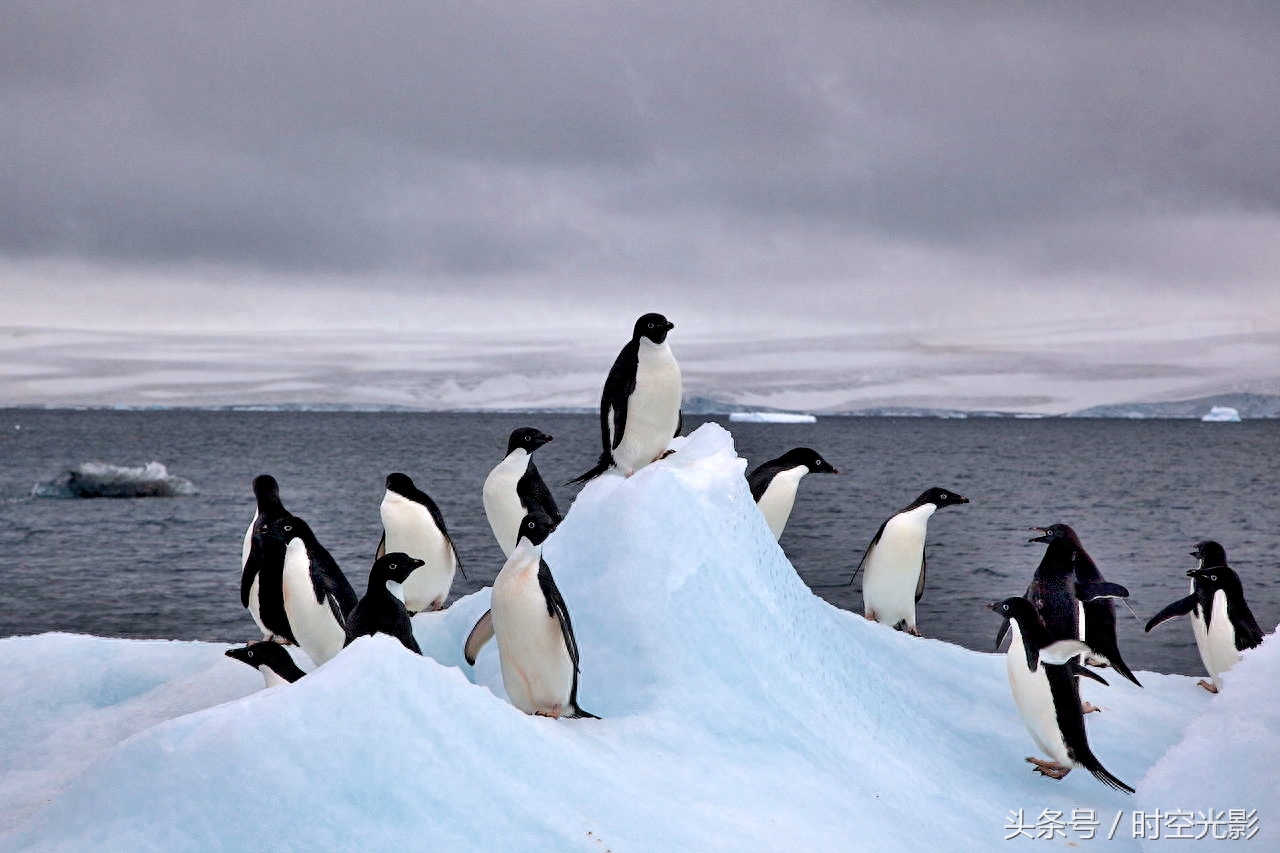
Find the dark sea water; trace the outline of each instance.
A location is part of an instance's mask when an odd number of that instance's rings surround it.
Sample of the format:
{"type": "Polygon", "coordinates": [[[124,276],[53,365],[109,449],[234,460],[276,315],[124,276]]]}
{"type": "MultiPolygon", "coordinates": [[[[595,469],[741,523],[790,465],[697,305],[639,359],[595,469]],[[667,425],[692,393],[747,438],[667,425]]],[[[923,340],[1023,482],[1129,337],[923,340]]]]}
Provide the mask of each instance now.
{"type": "MultiPolygon", "coordinates": [[[[505,452],[506,436],[514,427],[534,425],[557,438],[535,457],[564,510],[573,492],[560,484],[589,467],[599,453],[597,420],[576,415],[161,411],[151,412],[0,410],[0,636],[58,630],[111,636],[246,641],[256,630],[239,603],[240,542],[255,509],[249,483],[260,472],[277,476],[286,507],[306,519],[361,591],[381,531],[378,512],[386,472],[405,471],[440,504],[470,578],[454,584],[455,597],[490,584],[503,560],[484,517],[480,491],[484,476],[505,452]],[[195,496],[139,499],[57,499],[32,497],[32,487],[88,461],[139,466],[156,459],[196,485],[195,496]]],[[[1132,605],[1142,620],[1186,593],[1190,546],[1203,537],[1223,542],[1260,624],[1268,631],[1280,620],[1280,421],[1210,424],[1182,421],[825,418],[811,425],[735,424],[716,418],[733,432],[739,451],[753,466],[798,444],[816,448],[843,473],[806,477],[782,543],[798,572],[811,585],[844,583],[882,521],[931,485],[945,486],[971,498],[972,504],[941,510],[930,523],[928,587],[917,611],[922,634],[988,651],[1000,622],[982,604],[1024,591],[1044,548],[1028,542],[1028,527],[1062,521],[1073,525],[1106,577],[1130,588],[1132,605]]],[[[1185,619],[1143,635],[1140,624],[1119,608],[1120,647],[1132,668],[1203,675],[1185,619]]],[[[861,612],[859,588],[816,589],[834,605],[861,612]]],[[[709,418],[688,418],[687,432],[709,418]]]]}

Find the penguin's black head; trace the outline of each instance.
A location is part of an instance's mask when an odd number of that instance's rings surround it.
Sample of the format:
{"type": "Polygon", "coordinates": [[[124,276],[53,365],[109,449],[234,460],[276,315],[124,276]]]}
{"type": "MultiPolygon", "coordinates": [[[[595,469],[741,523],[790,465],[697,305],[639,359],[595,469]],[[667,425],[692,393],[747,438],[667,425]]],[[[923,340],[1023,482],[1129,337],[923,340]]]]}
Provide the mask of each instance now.
{"type": "Polygon", "coordinates": [[[402,584],[414,570],[425,564],[423,560],[411,557],[403,552],[391,552],[379,558],[373,565],[371,571],[371,583],[373,578],[380,578],[384,581],[391,581],[402,584]]]}
{"type": "Polygon", "coordinates": [[[254,495],[260,505],[265,500],[279,502],[279,489],[277,481],[273,476],[267,474],[263,474],[255,477],[252,484],[254,495]]]}
{"type": "Polygon", "coordinates": [[[637,320],[633,329],[633,341],[642,338],[647,338],[657,345],[664,342],[669,331],[674,328],[674,324],[670,322],[662,314],[654,313],[649,313],[642,316],[637,320]]]}
{"type": "Polygon", "coordinates": [[[527,427],[514,430],[510,435],[507,452],[510,453],[518,449],[523,449],[530,453],[553,440],[551,436],[531,427],[527,427]]]}
{"type": "Polygon", "coordinates": [[[283,658],[287,658],[290,665],[294,662],[282,645],[269,641],[260,641],[246,646],[226,650],[225,655],[255,668],[261,665],[266,665],[275,670],[276,664],[281,662],[283,658]]]}
{"type": "Polygon", "coordinates": [[[1195,584],[1198,589],[1215,590],[1223,590],[1229,593],[1236,592],[1242,592],[1242,584],[1238,576],[1232,569],[1224,565],[1200,568],[1188,571],[1187,575],[1195,580],[1195,584]]]}
{"type": "Polygon", "coordinates": [[[798,447],[788,451],[776,460],[784,469],[805,466],[810,473],[823,473],[838,474],[838,470],[813,449],[805,447],[798,447]]]}
{"type": "Polygon", "coordinates": [[[521,521],[518,535],[518,539],[528,539],[532,545],[541,545],[555,528],[555,524],[549,516],[539,510],[526,515],[521,521]]]}
{"type": "Polygon", "coordinates": [[[262,532],[266,537],[276,539],[286,544],[295,538],[301,537],[305,538],[311,535],[311,531],[304,521],[296,516],[289,515],[270,522],[266,525],[266,530],[262,532]]]}
{"type": "Polygon", "coordinates": [[[1074,544],[1078,544],[1078,537],[1072,528],[1068,524],[1056,523],[1046,527],[1034,527],[1030,530],[1037,531],[1042,535],[1031,538],[1028,542],[1049,543],[1061,539],[1069,540],[1074,544]]]}
{"type": "Polygon", "coordinates": [[[932,503],[940,509],[946,506],[970,503],[968,499],[951,490],[938,487],[934,487],[923,493],[916,501],[916,506],[932,503]]]}
{"type": "Polygon", "coordinates": [[[1198,558],[1202,566],[1208,567],[1223,566],[1227,564],[1225,550],[1221,544],[1212,540],[1204,540],[1195,545],[1190,555],[1198,558]]]}
{"type": "Polygon", "coordinates": [[[1014,596],[999,602],[994,602],[987,605],[989,609],[1006,619],[1014,620],[1023,623],[1030,619],[1038,618],[1034,607],[1026,598],[1014,596]]]}
{"type": "Polygon", "coordinates": [[[418,490],[409,476],[403,473],[396,472],[387,475],[385,483],[386,489],[401,495],[407,496],[418,490]]]}

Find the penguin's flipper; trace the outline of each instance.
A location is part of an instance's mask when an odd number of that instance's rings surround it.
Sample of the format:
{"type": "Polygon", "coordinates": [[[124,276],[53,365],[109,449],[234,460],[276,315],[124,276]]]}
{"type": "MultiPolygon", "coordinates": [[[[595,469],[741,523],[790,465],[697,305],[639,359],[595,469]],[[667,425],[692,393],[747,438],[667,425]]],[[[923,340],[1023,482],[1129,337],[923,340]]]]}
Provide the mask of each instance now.
{"type": "Polygon", "coordinates": [[[1073,659],[1067,665],[1070,672],[1077,676],[1086,677],[1096,681],[1106,686],[1110,685],[1103,677],[1089,669],[1077,661],[1073,659]]]}
{"type": "Polygon", "coordinates": [[[559,621],[567,651],[573,666],[573,675],[569,700],[569,704],[574,711],[569,715],[577,717],[584,716],[598,718],[580,708],[577,697],[579,682],[579,666],[580,656],[567,607],[545,560],[540,562],[538,576],[539,585],[547,602],[549,614],[559,621]]]}
{"type": "Polygon", "coordinates": [[[1057,665],[1067,664],[1079,656],[1090,652],[1092,650],[1084,642],[1072,639],[1065,639],[1054,642],[1040,650],[1040,657],[1047,663],[1057,665]]]}
{"type": "Polygon", "coordinates": [[[1076,596],[1081,601],[1092,601],[1099,598],[1129,598],[1129,591],[1124,586],[1104,581],[1092,581],[1087,583],[1076,584],[1076,596]]]}
{"type": "Polygon", "coordinates": [[[1009,631],[1010,623],[1009,619],[1005,619],[997,633],[995,640],[995,649],[998,651],[1001,645],[1009,631]]]}
{"type": "Polygon", "coordinates": [[[919,603],[923,595],[926,579],[927,559],[922,553],[922,559],[919,576],[915,591],[915,602],[919,603]]]}
{"type": "Polygon", "coordinates": [[[310,566],[311,579],[317,603],[323,603],[326,593],[335,598],[344,617],[352,611],[358,603],[359,599],[350,583],[330,553],[317,542],[313,550],[309,548],[312,559],[310,566]]]}
{"type": "Polygon", "coordinates": [[[377,546],[375,554],[375,561],[382,558],[386,553],[386,534],[384,530],[377,546]]]}
{"type": "Polygon", "coordinates": [[[1228,617],[1234,629],[1234,640],[1237,651],[1244,651],[1255,647],[1261,644],[1263,640],[1263,634],[1246,602],[1241,599],[1239,607],[1233,607],[1233,602],[1228,599],[1228,617]]]}
{"type": "Polygon", "coordinates": [[[251,546],[242,571],[241,594],[241,600],[243,608],[248,609],[250,601],[250,595],[253,583],[257,579],[263,560],[260,546],[256,543],[251,546]]]}
{"type": "Polygon", "coordinates": [[[1100,643],[1094,646],[1092,651],[1099,656],[1120,675],[1133,683],[1137,686],[1142,687],[1142,685],[1123,660],[1114,639],[1110,638],[1106,643],[1100,643]]]}
{"type": "Polygon", "coordinates": [[[851,586],[869,558],[880,540],[889,520],[887,518],[880,526],[873,538],[865,550],[847,585],[851,586]]]}
{"type": "Polygon", "coordinates": [[[487,642],[493,638],[494,634],[491,610],[487,610],[479,619],[469,634],[464,645],[464,657],[469,665],[474,666],[480,650],[487,642]]]}
{"type": "Polygon", "coordinates": [[[547,515],[556,527],[564,518],[559,510],[553,495],[540,474],[534,462],[530,460],[527,464],[526,471],[518,480],[516,486],[517,496],[523,506],[527,507],[529,512],[540,510],[547,515]]]}
{"type": "Polygon", "coordinates": [[[327,604],[337,623],[342,627],[344,634],[348,633],[346,618],[336,597],[331,593],[326,593],[327,604]]]}
{"type": "Polygon", "coordinates": [[[1175,617],[1189,614],[1197,604],[1198,597],[1193,593],[1168,605],[1149,620],[1145,627],[1144,631],[1149,632],[1158,625],[1175,617]]]}

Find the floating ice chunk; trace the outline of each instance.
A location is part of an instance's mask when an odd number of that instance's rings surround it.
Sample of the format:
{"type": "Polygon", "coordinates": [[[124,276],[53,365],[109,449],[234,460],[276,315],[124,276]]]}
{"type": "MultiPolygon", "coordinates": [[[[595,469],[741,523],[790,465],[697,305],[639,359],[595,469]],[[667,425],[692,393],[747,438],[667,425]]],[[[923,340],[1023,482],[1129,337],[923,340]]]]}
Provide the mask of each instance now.
{"type": "Polygon", "coordinates": [[[98,497],[121,498],[191,496],[196,493],[194,485],[187,479],[170,474],[163,463],[152,461],[141,467],[128,467],[96,462],[85,463],[70,471],[65,472],[52,480],[36,484],[32,491],[32,496],[59,498],[94,498],[98,497]]]}
{"type": "Polygon", "coordinates": [[[1223,406],[1213,406],[1210,411],[1200,418],[1202,422],[1241,422],[1241,417],[1239,411],[1233,407],[1223,406]]]}
{"type": "Polygon", "coordinates": [[[735,412],[730,414],[729,418],[731,422],[744,423],[816,423],[816,417],[810,414],[781,412],[770,412],[752,411],[750,412],[735,412]]]}

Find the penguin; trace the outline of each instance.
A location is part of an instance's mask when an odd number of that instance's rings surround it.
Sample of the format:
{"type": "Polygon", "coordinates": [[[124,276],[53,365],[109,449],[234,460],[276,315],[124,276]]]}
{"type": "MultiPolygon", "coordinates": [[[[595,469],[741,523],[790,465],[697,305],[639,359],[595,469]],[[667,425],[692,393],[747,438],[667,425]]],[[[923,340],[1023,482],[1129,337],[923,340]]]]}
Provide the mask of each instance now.
{"type": "Polygon", "coordinates": [[[1117,790],[1134,794],[1134,789],[1107,771],[1092,752],[1088,743],[1076,676],[1086,676],[1105,684],[1105,680],[1080,664],[1078,658],[1090,651],[1087,645],[1076,639],[1052,639],[1034,607],[1026,598],[1013,597],[987,606],[1010,624],[1012,640],[1006,656],[1006,665],[1012,695],[1028,733],[1049,759],[1025,758],[1037,773],[1059,780],[1077,766],[1084,766],[1100,781],[1117,790]]]}
{"type": "Polygon", "coordinates": [[[520,522],[524,516],[539,509],[557,526],[562,518],[553,496],[541,476],[531,457],[534,451],[554,439],[550,436],[530,426],[512,431],[507,446],[507,455],[490,472],[484,482],[482,494],[486,516],[495,537],[505,556],[509,556],[515,546],[520,522]]]}
{"type": "Polygon", "coordinates": [[[664,455],[671,440],[680,431],[682,390],[681,371],[667,341],[667,334],[675,326],[659,313],[647,313],[634,323],[632,338],[620,351],[606,378],[600,404],[600,423],[603,450],[596,466],[572,480],[570,484],[581,484],[601,475],[611,467],[616,467],[624,476],[628,476],[664,455]]]}
{"type": "Polygon", "coordinates": [[[1190,614],[1198,650],[1211,681],[1200,680],[1197,684],[1212,693],[1218,693],[1222,685],[1221,675],[1239,660],[1241,651],[1261,645],[1263,634],[1244,598],[1242,584],[1237,574],[1227,565],[1225,551],[1218,542],[1206,540],[1197,544],[1191,554],[1199,559],[1199,566],[1186,574],[1191,578],[1192,590],[1189,595],[1165,607],[1146,624],[1146,631],[1176,616],[1190,614]]]}
{"type": "Polygon", "coordinates": [[[308,525],[297,516],[287,516],[269,524],[263,536],[263,560],[260,570],[261,615],[266,628],[285,640],[300,646],[317,666],[325,663],[340,651],[346,640],[346,618],[358,601],[353,589],[328,551],[321,546],[308,525]]]}
{"type": "Polygon", "coordinates": [[[282,645],[269,641],[260,641],[246,646],[226,650],[225,655],[257,669],[263,675],[266,687],[272,687],[295,682],[305,674],[282,645]]]}
{"type": "Polygon", "coordinates": [[[1101,593],[1107,588],[1105,579],[1073,530],[1064,525],[1074,540],[1075,549],[1074,574],[1077,586],[1077,596],[1080,600],[1079,611],[1079,639],[1090,647],[1091,655],[1086,661],[1089,665],[1099,667],[1111,666],[1119,674],[1139,687],[1143,686],[1121,657],[1116,636],[1115,606],[1112,599],[1116,596],[1101,593]]]}
{"type": "Polygon", "coordinates": [[[370,570],[366,593],[353,610],[347,620],[347,645],[357,637],[383,633],[395,637],[409,650],[417,654],[423,654],[414,635],[409,615],[404,603],[403,584],[412,572],[423,565],[423,560],[410,557],[402,552],[392,552],[377,559],[370,570]]]}
{"type": "Polygon", "coordinates": [[[864,614],[867,618],[919,636],[916,624],[915,605],[923,595],[926,573],[925,543],[928,519],[941,507],[969,503],[968,499],[950,490],[935,487],[924,492],[913,502],[886,520],[877,531],[854,572],[865,569],[863,581],[864,614]]]}
{"type": "Polygon", "coordinates": [[[254,620],[264,639],[271,639],[272,634],[261,622],[258,589],[259,558],[255,556],[251,562],[253,539],[256,529],[263,523],[269,523],[289,514],[280,501],[278,482],[270,475],[264,474],[254,478],[252,486],[256,501],[256,509],[254,518],[245,534],[242,551],[241,601],[254,620]]]}
{"type": "MultiPolygon", "coordinates": [[[[550,717],[597,718],[578,705],[579,651],[566,604],[542,555],[543,542],[554,528],[545,513],[531,513],[521,520],[519,541],[494,581],[489,622],[497,642],[503,685],[513,705],[526,713],[550,717]]],[[[467,647],[472,648],[473,638],[468,637],[467,647]]]]}
{"type": "Polygon", "coordinates": [[[804,447],[797,447],[776,458],[762,464],[750,472],[747,477],[752,496],[765,518],[768,525],[776,540],[780,539],[793,507],[800,480],[808,473],[840,473],[815,450],[804,447]]]}
{"type": "Polygon", "coordinates": [[[443,609],[460,562],[438,506],[426,493],[417,488],[408,475],[396,472],[386,476],[386,492],[379,508],[384,531],[375,556],[379,558],[390,552],[403,552],[424,562],[422,567],[411,574],[404,584],[405,604],[410,613],[443,609]]]}

